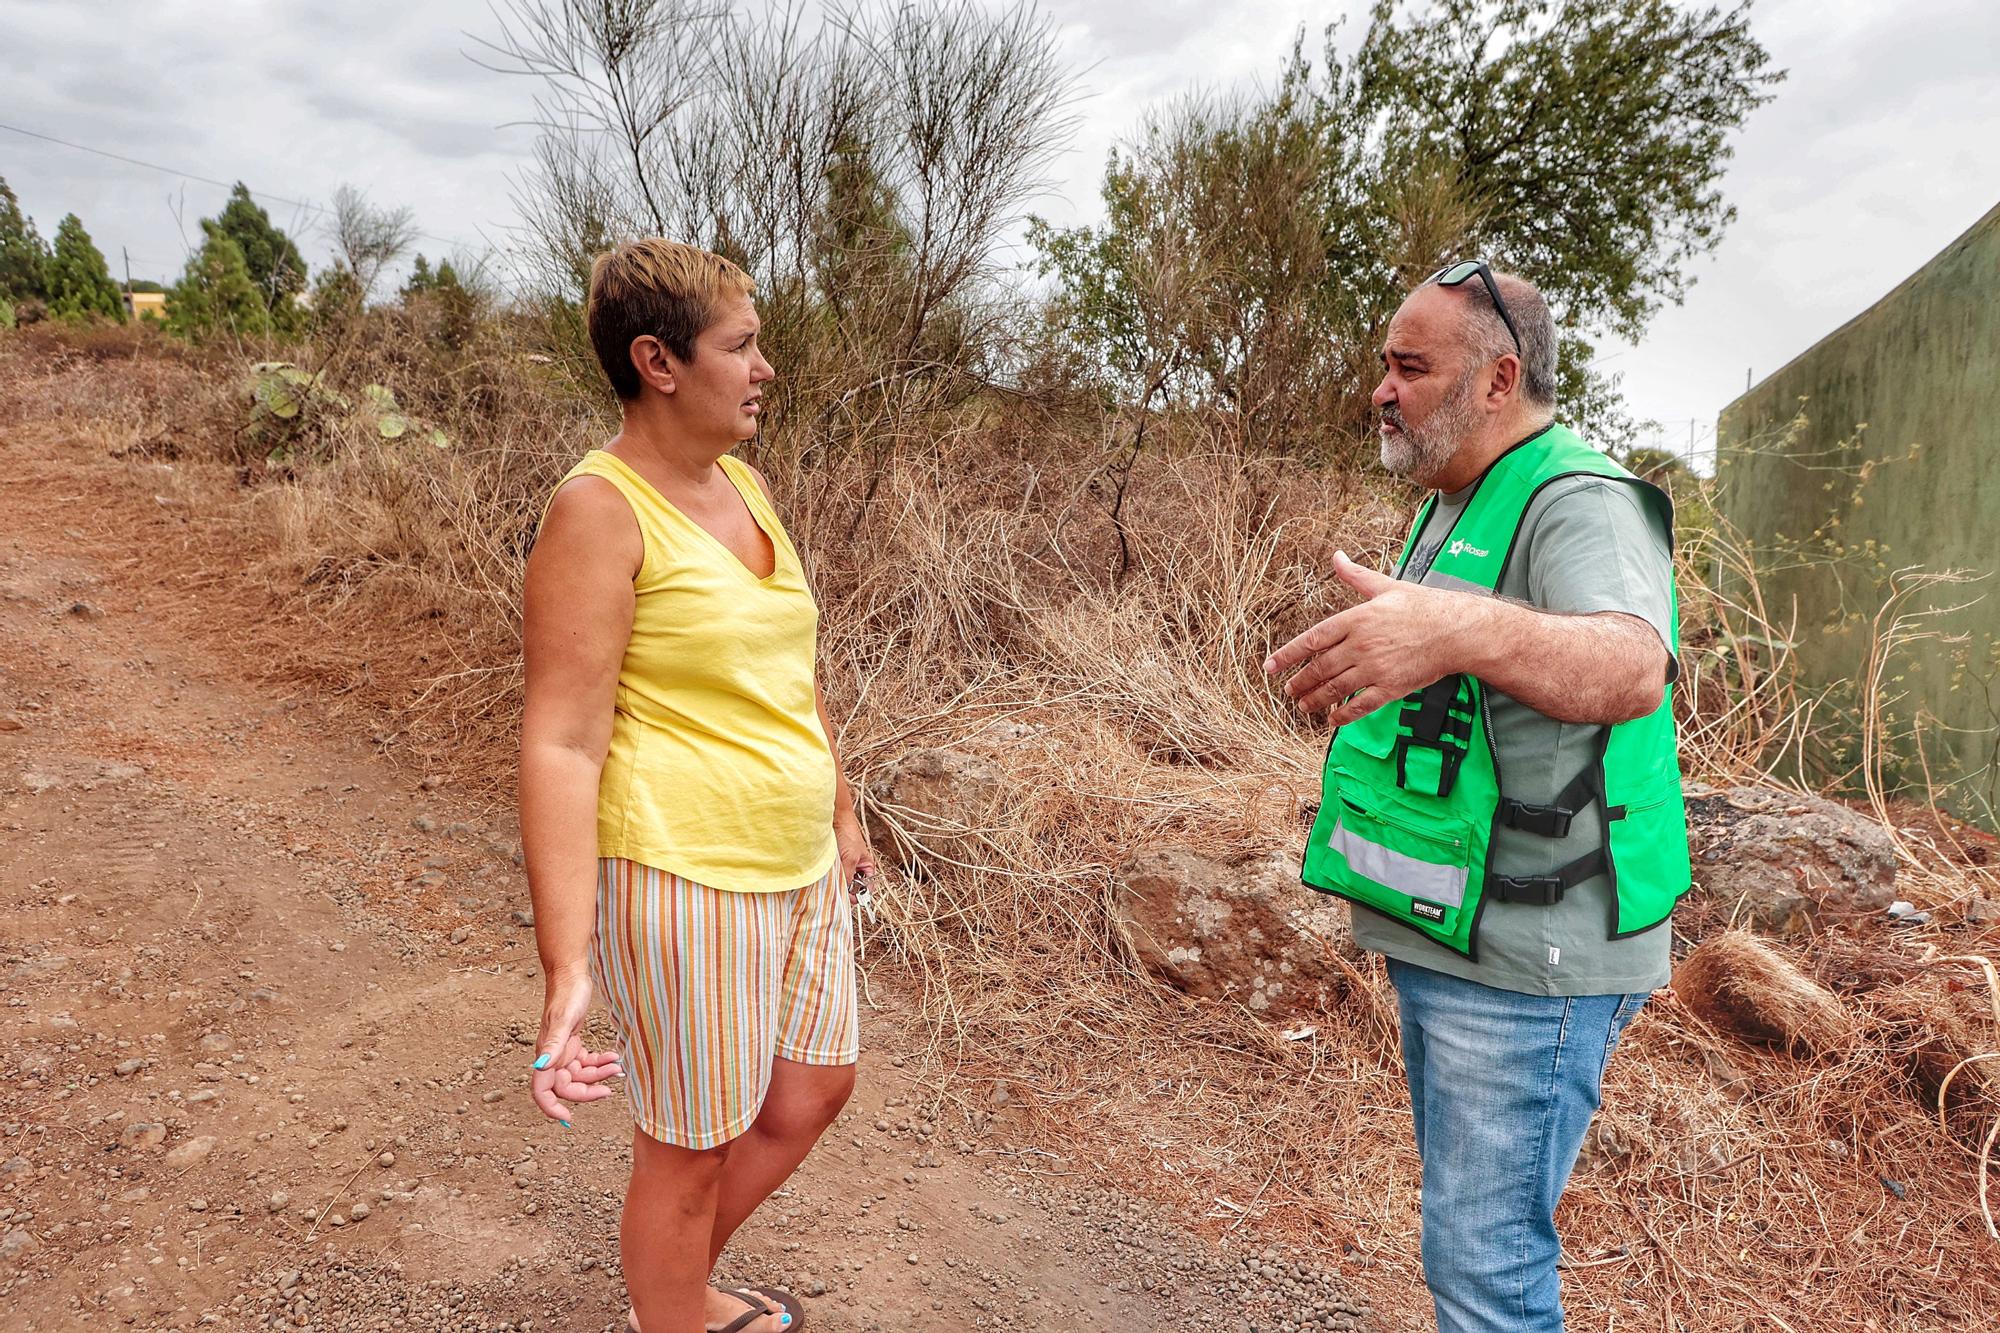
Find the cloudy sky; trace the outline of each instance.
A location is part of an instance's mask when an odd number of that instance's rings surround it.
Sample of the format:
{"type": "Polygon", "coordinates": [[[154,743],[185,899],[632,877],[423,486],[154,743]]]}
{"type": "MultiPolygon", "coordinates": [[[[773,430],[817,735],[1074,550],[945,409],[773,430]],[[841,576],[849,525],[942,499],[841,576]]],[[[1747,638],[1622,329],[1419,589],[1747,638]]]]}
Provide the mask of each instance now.
{"type": "MultiPolygon", "coordinates": [[[[531,146],[529,83],[482,69],[465,54],[497,26],[484,0],[347,0],[331,5],[279,0],[0,0],[0,169],[47,237],[65,212],[78,212],[117,273],[126,250],[134,276],[172,280],[201,218],[220,207],[228,181],[243,179],[316,262],[325,252],[316,211],[342,182],[360,187],[377,203],[412,206],[430,253],[500,243],[513,216],[512,183],[531,146]],[[22,129],[170,169],[162,171],[27,136],[22,129]]],[[[1636,415],[1659,421],[1668,443],[1706,438],[1718,409],[1743,389],[1746,370],[1761,378],[1879,297],[2000,201],[2000,5],[1990,0],[1934,0],[1919,11],[1874,0],[1757,0],[1752,28],[1790,77],[1740,136],[1724,189],[1740,215],[1715,255],[1695,265],[1696,284],[1684,306],[1661,312],[1639,346],[1604,349],[1636,415]]],[[[1182,93],[1271,78],[1301,24],[1315,33],[1342,11],[1360,19],[1366,0],[1152,0],[1116,7],[1094,0],[1049,0],[1068,55],[1083,72],[1082,127],[1036,211],[1062,222],[1091,220],[1106,148],[1132,132],[1144,111],[1182,93]]]]}

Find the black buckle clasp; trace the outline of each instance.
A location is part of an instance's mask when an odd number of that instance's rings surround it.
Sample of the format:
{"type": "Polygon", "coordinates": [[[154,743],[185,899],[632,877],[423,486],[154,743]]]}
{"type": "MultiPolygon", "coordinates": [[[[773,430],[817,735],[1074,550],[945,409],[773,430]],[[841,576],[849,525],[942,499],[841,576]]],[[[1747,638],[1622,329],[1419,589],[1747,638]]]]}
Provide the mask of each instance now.
{"type": "Polygon", "coordinates": [[[1499,898],[1506,902],[1531,905],[1552,906],[1560,902],[1568,887],[1560,876],[1535,876],[1531,877],[1495,876],[1491,884],[1499,898]]]}
{"type": "Polygon", "coordinates": [[[1571,823],[1576,811],[1566,807],[1555,805],[1538,805],[1503,797],[1500,804],[1502,821],[1507,827],[1554,839],[1564,838],[1569,834],[1571,823]]]}

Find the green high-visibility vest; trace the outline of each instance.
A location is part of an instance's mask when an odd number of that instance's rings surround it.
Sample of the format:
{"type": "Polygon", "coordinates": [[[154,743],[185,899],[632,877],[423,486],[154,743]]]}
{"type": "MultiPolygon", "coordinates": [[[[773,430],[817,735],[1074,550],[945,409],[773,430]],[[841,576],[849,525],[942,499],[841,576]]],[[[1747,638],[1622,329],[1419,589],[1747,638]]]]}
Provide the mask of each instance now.
{"type": "MultiPolygon", "coordinates": [[[[1607,728],[1598,755],[1546,806],[1509,798],[1504,769],[1496,752],[1485,684],[1459,673],[1337,729],[1324,765],[1321,804],[1307,843],[1301,875],[1306,885],[1368,907],[1476,961],[1479,917],[1488,900],[1553,904],[1569,889],[1601,872],[1611,877],[1616,896],[1606,935],[1619,939],[1661,924],[1690,884],[1690,863],[1670,685],[1652,714],[1607,728]],[[1487,862],[1495,828],[1505,825],[1547,837],[1566,837],[1571,819],[1591,801],[1602,805],[1606,842],[1547,876],[1513,877],[1498,875],[1487,862]]],[[[1502,455],[1480,479],[1421,582],[1429,586],[1492,593],[1514,555],[1521,520],[1537,492],[1558,479],[1586,473],[1632,485],[1662,514],[1672,541],[1672,505],[1665,493],[1628,472],[1563,426],[1552,426],[1502,455]]],[[[1401,574],[1437,501],[1434,495],[1417,519],[1398,565],[1401,574]]],[[[1678,654],[1678,602],[1675,594],[1670,650],[1678,654]]]]}

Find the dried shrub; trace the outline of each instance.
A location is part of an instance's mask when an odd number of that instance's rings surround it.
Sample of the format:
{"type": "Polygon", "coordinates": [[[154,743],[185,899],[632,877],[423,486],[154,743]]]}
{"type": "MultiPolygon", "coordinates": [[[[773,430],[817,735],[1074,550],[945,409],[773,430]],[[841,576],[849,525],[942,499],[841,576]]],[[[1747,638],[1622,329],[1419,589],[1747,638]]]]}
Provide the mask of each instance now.
{"type": "Polygon", "coordinates": [[[1749,932],[1729,930],[1703,941],[1674,970],[1673,989],[1690,1011],[1713,1026],[1746,1041],[1774,1046],[1799,1055],[1836,1053],[1855,1036],[1855,1021],[1835,995],[1812,980],[1772,947],[1749,932]]]}

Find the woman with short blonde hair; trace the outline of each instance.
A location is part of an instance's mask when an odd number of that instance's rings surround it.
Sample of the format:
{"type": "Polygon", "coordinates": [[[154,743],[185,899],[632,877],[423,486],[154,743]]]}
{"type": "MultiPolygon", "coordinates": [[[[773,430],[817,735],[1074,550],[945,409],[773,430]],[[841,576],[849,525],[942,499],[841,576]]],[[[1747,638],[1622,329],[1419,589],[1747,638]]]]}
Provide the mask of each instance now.
{"type": "Polygon", "coordinates": [[[858,1047],[853,938],[845,885],[873,869],[816,682],[817,604],[762,476],[730,452],[754,435],[771,367],[760,352],[752,280],[729,260],[678,242],[646,238],[598,256],[591,273],[586,323],[604,373],[623,404],[622,432],[575,465],[551,497],[528,568],[524,605],[525,700],[519,785],[522,833],[546,990],[532,1091],[544,1114],[568,1127],[567,1106],[611,1095],[605,1080],[623,1073],[634,1120],[633,1164],[620,1233],[632,1328],[648,1333],[798,1333],[805,1316],[795,1297],[771,1287],[721,1291],[706,1285],[723,1245],[753,1209],[792,1173],[850,1096],[858,1047]],[[586,1051],[580,1032],[595,991],[609,1007],[620,1038],[617,1054],[586,1051]]]}

